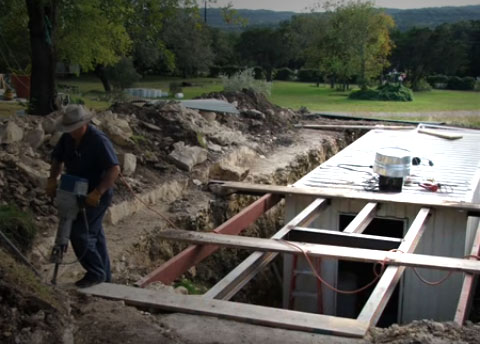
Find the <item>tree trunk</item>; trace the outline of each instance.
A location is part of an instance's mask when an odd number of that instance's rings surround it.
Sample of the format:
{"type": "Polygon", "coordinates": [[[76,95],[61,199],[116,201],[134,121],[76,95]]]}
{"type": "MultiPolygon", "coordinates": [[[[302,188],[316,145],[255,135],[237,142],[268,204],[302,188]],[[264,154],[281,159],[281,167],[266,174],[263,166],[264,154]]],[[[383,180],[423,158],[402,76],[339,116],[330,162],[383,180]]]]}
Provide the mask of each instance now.
{"type": "Polygon", "coordinates": [[[26,0],[29,18],[29,26],[31,50],[31,82],[30,105],[29,112],[36,115],[44,116],[56,110],[55,99],[55,70],[54,37],[56,26],[56,21],[58,4],[58,0],[47,1],[26,0]]]}
{"type": "Polygon", "coordinates": [[[106,66],[97,64],[95,68],[95,74],[101,81],[104,88],[105,92],[111,92],[112,88],[111,89],[111,85],[106,75],[105,67],[106,66]]]}

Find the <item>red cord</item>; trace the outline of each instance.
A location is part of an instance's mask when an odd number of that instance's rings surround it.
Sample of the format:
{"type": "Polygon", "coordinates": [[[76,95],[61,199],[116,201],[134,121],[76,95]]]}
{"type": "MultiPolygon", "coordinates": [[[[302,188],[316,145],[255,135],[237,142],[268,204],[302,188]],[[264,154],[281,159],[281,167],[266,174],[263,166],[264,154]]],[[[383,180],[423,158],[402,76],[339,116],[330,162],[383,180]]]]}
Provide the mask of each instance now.
{"type": "Polygon", "coordinates": [[[292,242],[281,240],[277,240],[291,246],[302,252],[309,265],[317,279],[328,288],[333,291],[338,293],[345,294],[354,294],[359,293],[367,289],[377,282],[383,272],[385,268],[386,260],[381,263],[378,263],[374,264],[373,269],[374,273],[376,276],[372,281],[368,283],[364,286],[358,289],[349,291],[347,290],[341,290],[336,288],[327,282],[319,275],[314,266],[307,251],[302,248],[303,247],[298,246],[292,242]],[[381,268],[380,273],[377,273],[376,268],[377,264],[381,264],[381,268]]]}

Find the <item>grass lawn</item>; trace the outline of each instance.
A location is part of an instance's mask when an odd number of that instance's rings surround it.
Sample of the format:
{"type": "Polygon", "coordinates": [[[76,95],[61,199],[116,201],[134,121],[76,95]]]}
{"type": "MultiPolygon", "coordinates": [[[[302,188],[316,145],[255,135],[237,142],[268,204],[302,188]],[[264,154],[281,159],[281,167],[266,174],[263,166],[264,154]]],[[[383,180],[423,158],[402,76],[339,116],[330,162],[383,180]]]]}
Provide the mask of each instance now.
{"type": "MultiPolygon", "coordinates": [[[[366,101],[348,99],[348,92],[338,92],[325,85],[318,87],[310,83],[288,82],[277,81],[273,83],[272,94],[269,98],[275,104],[297,110],[302,106],[306,107],[312,112],[334,112],[364,116],[425,121],[443,121],[453,124],[459,124],[480,127],[480,118],[475,114],[460,114],[450,115],[448,111],[480,111],[480,93],[471,91],[460,91],[438,90],[415,93],[413,102],[366,101]]],[[[77,78],[58,80],[59,91],[68,93],[73,100],[81,98],[88,107],[100,110],[107,109],[118,97],[125,98],[121,93],[109,95],[103,91],[103,87],[99,79],[90,75],[85,75],[77,78]],[[60,88],[67,85],[68,89],[60,88]]],[[[170,82],[189,82],[192,86],[182,88],[186,99],[190,99],[205,93],[223,90],[220,79],[204,78],[185,79],[169,77],[149,76],[131,87],[153,88],[168,92],[170,82]]],[[[22,107],[14,103],[0,103],[0,116],[4,117],[14,113],[22,107]]]]}
{"type": "Polygon", "coordinates": [[[471,91],[433,90],[429,92],[419,92],[414,94],[414,101],[410,102],[378,101],[352,100],[348,99],[348,92],[339,92],[332,90],[327,85],[316,86],[308,83],[288,82],[275,82],[273,86],[271,101],[281,106],[292,108],[296,110],[303,106],[307,107],[311,112],[340,112],[344,113],[387,112],[403,113],[472,110],[480,111],[480,93],[471,91]]]}

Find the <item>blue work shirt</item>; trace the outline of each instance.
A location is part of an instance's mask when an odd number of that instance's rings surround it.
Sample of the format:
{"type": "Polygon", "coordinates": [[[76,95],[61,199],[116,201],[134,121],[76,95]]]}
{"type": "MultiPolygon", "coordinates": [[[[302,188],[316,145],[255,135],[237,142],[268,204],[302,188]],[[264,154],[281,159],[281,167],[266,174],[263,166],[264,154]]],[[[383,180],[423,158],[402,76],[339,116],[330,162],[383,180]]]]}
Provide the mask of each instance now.
{"type": "MultiPolygon", "coordinates": [[[[111,142],[103,132],[89,124],[87,130],[81,140],[80,144],[76,148],[75,142],[71,135],[67,133],[63,134],[52,152],[52,158],[65,165],[66,173],[72,175],[88,179],[89,186],[88,193],[99,185],[107,170],[116,165],[119,165],[118,159],[114,150],[111,142]]],[[[103,195],[111,194],[111,189],[103,195]]]]}

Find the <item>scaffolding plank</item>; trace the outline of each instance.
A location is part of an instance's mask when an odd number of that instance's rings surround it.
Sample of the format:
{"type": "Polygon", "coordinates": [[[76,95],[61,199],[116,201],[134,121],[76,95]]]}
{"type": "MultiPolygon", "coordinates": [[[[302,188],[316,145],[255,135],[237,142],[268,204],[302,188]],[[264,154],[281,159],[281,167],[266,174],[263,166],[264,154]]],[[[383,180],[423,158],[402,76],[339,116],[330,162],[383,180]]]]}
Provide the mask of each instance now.
{"type": "Polygon", "coordinates": [[[306,313],[227,301],[206,299],[200,296],[183,295],[121,285],[106,283],[102,283],[85,289],[79,289],[80,293],[117,300],[122,300],[131,305],[152,307],[165,310],[194,314],[213,316],[273,327],[311,332],[324,334],[354,337],[363,337],[368,329],[366,325],[354,319],[342,318],[331,316],[306,313]]]}
{"type": "MultiPolygon", "coordinates": [[[[475,289],[476,276],[471,274],[466,274],[464,279],[454,320],[457,324],[462,325],[468,317],[471,305],[472,293],[475,289]]],[[[473,245],[471,251],[470,255],[475,256],[480,255],[480,223],[476,231],[476,232],[476,233],[473,245]]],[[[472,257],[471,260],[476,259],[472,257]]]]}
{"type": "MultiPolygon", "coordinates": [[[[469,272],[477,274],[480,273],[480,262],[466,259],[407,253],[366,249],[294,242],[290,242],[282,240],[256,238],[243,236],[227,235],[176,230],[168,230],[158,233],[159,238],[202,244],[209,244],[242,249],[246,249],[258,251],[275,252],[293,254],[304,254],[297,247],[301,248],[305,251],[312,257],[325,257],[343,260],[373,263],[378,262],[386,262],[390,265],[394,265],[435,269],[449,271],[469,272]]],[[[405,242],[400,247],[401,250],[407,252],[405,242]]],[[[418,223],[417,219],[414,224],[418,223]]]]}
{"type": "MultiPolygon", "coordinates": [[[[274,252],[254,252],[240,264],[204,294],[205,298],[229,300],[260,271],[272,261],[279,254],[274,252]]],[[[318,198],[309,205],[288,223],[272,236],[272,239],[282,239],[294,226],[307,226],[312,223],[326,206],[328,202],[324,199],[318,198]]]]}
{"type": "MultiPolygon", "coordinates": [[[[197,264],[218,250],[219,246],[201,246],[195,245],[189,247],[166,262],[152,272],[135,283],[138,286],[143,287],[153,282],[159,281],[165,284],[169,284],[179,277],[189,269],[197,264]]],[[[238,234],[244,230],[268,210],[279,202],[281,198],[279,195],[266,194],[254,202],[220,226],[212,231],[216,233],[233,234],[238,234]]]]}
{"type": "Polygon", "coordinates": [[[364,207],[343,231],[345,233],[362,233],[368,226],[374,218],[376,214],[378,208],[378,204],[373,202],[369,202],[364,207]]]}
{"type": "Polygon", "coordinates": [[[390,237],[351,233],[347,233],[330,230],[296,227],[290,231],[287,240],[327,245],[331,245],[362,248],[366,249],[385,250],[397,249],[401,243],[402,239],[390,237]]]}
{"type": "Polygon", "coordinates": [[[263,194],[267,193],[289,195],[298,195],[327,198],[342,198],[363,200],[381,203],[387,203],[408,204],[429,207],[442,207],[475,212],[480,212],[480,204],[465,202],[460,202],[425,196],[419,200],[411,195],[401,193],[393,195],[389,193],[361,191],[348,189],[339,189],[312,187],[303,187],[305,188],[287,186],[255,184],[238,182],[220,181],[210,181],[210,184],[215,184],[220,186],[225,189],[235,190],[242,193],[251,194],[263,194]]]}
{"type": "MultiPolygon", "coordinates": [[[[359,315],[357,319],[367,323],[371,326],[375,325],[378,321],[381,315],[405,269],[405,266],[388,266],[381,277],[359,315]]],[[[406,254],[410,254],[419,258],[421,255],[417,255],[411,254],[415,249],[420,239],[424,232],[425,226],[431,211],[429,208],[421,208],[414,221],[407,232],[402,243],[398,249],[406,254]]],[[[437,260],[437,257],[423,255],[428,259],[433,260],[437,260]]],[[[465,262],[468,260],[462,259],[458,259],[465,262]]]]}

